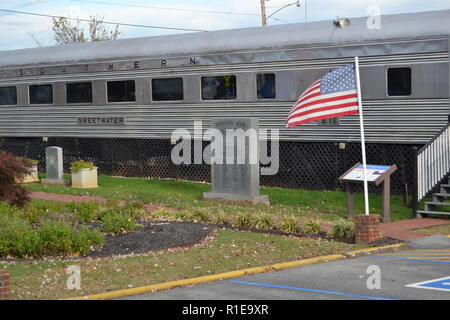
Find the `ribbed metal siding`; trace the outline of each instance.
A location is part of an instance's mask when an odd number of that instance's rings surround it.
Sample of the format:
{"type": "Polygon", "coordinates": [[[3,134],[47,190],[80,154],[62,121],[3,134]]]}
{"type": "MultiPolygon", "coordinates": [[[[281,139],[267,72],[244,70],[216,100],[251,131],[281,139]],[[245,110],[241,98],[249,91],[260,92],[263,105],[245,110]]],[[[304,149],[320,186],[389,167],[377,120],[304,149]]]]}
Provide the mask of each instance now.
{"type": "MultiPolygon", "coordinates": [[[[291,107],[290,101],[282,103],[242,103],[175,105],[168,104],[156,106],[134,106],[24,107],[6,108],[1,110],[0,137],[39,137],[44,136],[95,137],[170,138],[172,131],[178,128],[192,129],[194,120],[203,120],[205,128],[209,127],[210,118],[235,116],[242,117],[259,117],[261,129],[281,129],[280,136],[281,140],[306,141],[326,141],[355,142],[359,141],[359,124],[357,116],[343,117],[339,126],[319,126],[313,123],[287,130],[283,126],[286,115],[291,107]],[[103,116],[107,114],[112,116],[127,115],[127,125],[106,127],[82,126],[76,125],[78,116],[103,116]]],[[[447,122],[449,103],[448,99],[428,99],[430,100],[364,101],[366,138],[368,142],[399,143],[410,143],[419,144],[428,142],[447,122]]]]}

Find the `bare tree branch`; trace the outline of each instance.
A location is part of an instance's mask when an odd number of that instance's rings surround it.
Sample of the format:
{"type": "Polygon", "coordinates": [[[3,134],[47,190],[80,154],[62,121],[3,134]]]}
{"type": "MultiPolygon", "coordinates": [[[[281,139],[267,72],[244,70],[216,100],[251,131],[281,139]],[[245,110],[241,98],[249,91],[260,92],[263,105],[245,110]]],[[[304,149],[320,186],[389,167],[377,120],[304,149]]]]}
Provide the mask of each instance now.
{"type": "Polygon", "coordinates": [[[64,17],[57,18],[53,18],[53,27],[54,37],[57,43],[63,45],[67,44],[85,42],[89,41],[90,42],[112,40],[119,38],[121,34],[118,24],[112,31],[106,29],[103,24],[104,17],[95,16],[91,16],[89,24],[89,38],[85,37],[84,29],[80,26],[81,22],[78,17],[74,24],[68,19],[64,17]]]}

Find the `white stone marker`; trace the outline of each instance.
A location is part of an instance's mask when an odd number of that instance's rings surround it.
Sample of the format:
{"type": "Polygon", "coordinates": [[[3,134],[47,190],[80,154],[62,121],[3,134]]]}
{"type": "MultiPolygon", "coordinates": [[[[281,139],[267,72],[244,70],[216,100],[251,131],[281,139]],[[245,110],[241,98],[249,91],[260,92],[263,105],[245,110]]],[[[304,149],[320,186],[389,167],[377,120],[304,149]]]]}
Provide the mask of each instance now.
{"type": "Polygon", "coordinates": [[[68,183],[64,180],[63,165],[63,152],[62,148],[58,147],[49,147],[45,149],[46,151],[46,172],[47,178],[42,180],[42,183],[47,184],[54,184],[63,185],[68,183]]]}

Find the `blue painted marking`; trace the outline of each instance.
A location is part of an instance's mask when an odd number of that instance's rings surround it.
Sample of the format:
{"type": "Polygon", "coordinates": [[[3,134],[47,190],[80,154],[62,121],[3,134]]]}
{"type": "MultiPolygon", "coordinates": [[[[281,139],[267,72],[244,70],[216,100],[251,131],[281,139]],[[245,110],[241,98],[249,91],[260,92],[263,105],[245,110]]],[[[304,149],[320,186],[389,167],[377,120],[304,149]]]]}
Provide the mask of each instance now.
{"type": "Polygon", "coordinates": [[[437,281],[427,283],[423,283],[420,285],[418,286],[425,287],[441,289],[445,289],[450,291],[450,278],[446,278],[448,279],[445,279],[437,281]]]}
{"type": "Polygon", "coordinates": [[[237,283],[242,284],[258,286],[276,288],[283,289],[287,289],[301,291],[320,293],[336,295],[359,298],[374,300],[399,300],[397,299],[380,297],[372,296],[367,296],[363,295],[353,294],[343,292],[324,290],[314,289],[298,287],[286,286],[270,284],[251,282],[236,280],[229,280],[229,282],[237,283]]]}
{"type": "MultiPolygon", "coordinates": [[[[367,170],[368,169],[379,170],[387,170],[391,167],[389,166],[373,165],[366,165],[367,170]]],[[[363,169],[363,165],[359,165],[358,167],[359,169],[363,169]]]]}
{"type": "Polygon", "coordinates": [[[424,289],[430,289],[444,291],[450,292],[450,277],[445,277],[447,278],[436,279],[422,282],[414,284],[408,285],[406,286],[408,287],[424,289]]]}
{"type": "Polygon", "coordinates": [[[372,256],[374,257],[391,259],[396,260],[416,261],[419,262],[426,262],[437,263],[450,264],[450,262],[444,261],[434,260],[418,259],[406,258],[391,256],[384,256],[380,255],[378,256],[372,256]]]}

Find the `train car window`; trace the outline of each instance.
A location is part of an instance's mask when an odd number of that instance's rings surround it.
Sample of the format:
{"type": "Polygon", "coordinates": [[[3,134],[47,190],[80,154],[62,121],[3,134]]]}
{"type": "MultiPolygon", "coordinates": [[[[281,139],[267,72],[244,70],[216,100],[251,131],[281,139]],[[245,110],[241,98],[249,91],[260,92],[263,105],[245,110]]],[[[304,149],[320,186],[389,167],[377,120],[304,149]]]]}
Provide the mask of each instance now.
{"type": "Polygon", "coordinates": [[[53,104],[53,88],[51,84],[48,84],[44,85],[30,85],[29,88],[29,92],[30,104],[53,104]]]}
{"type": "Polygon", "coordinates": [[[15,86],[12,86],[8,87],[0,87],[0,105],[16,105],[17,103],[17,93],[16,88],[15,86]]]}
{"type": "Polygon", "coordinates": [[[92,83],[90,82],[82,82],[78,83],[67,83],[66,85],[66,89],[67,103],[71,104],[82,103],[91,103],[93,102],[92,91],[92,83]]]}
{"type": "Polygon", "coordinates": [[[276,89],[275,74],[271,73],[267,73],[269,74],[257,74],[257,95],[258,99],[274,99],[276,96],[276,89]]]}
{"type": "Polygon", "coordinates": [[[108,102],[132,102],[136,101],[135,86],[135,80],[129,80],[127,81],[112,81],[107,83],[108,102]]]}
{"type": "Polygon", "coordinates": [[[221,100],[236,99],[236,76],[232,75],[225,75],[227,76],[204,77],[201,78],[202,86],[202,100],[221,100]]]}
{"type": "Polygon", "coordinates": [[[388,68],[388,96],[407,96],[411,95],[411,68],[388,68]]]}
{"type": "Polygon", "coordinates": [[[152,97],[154,101],[169,101],[182,100],[184,99],[183,84],[183,78],[172,78],[170,79],[152,79],[152,97]]]}

